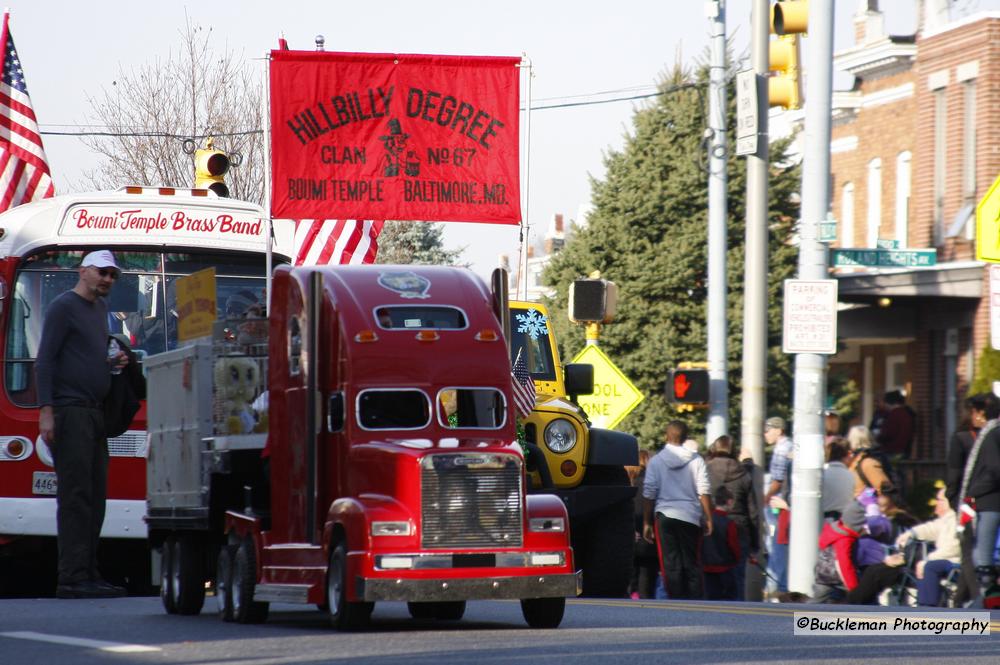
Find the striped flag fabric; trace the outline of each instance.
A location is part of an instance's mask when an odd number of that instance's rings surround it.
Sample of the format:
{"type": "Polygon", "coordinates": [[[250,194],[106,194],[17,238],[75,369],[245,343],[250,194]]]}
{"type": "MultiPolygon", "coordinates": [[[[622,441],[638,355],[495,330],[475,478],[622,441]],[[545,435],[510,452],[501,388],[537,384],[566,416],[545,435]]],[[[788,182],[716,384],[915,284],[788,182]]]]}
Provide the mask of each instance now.
{"type": "Polygon", "coordinates": [[[0,41],[3,51],[3,71],[0,77],[0,211],[33,201],[54,196],[54,189],[34,111],[28,94],[21,62],[17,54],[10,31],[9,13],[5,13],[0,41]]]}
{"type": "Polygon", "coordinates": [[[298,266],[352,264],[370,264],[375,262],[378,249],[378,237],[384,225],[383,220],[297,220],[293,243],[294,264],[298,266]]]}
{"type": "Polygon", "coordinates": [[[514,403],[518,415],[523,418],[528,416],[535,407],[535,384],[527,369],[523,354],[524,349],[522,346],[518,351],[512,370],[514,403]]]}

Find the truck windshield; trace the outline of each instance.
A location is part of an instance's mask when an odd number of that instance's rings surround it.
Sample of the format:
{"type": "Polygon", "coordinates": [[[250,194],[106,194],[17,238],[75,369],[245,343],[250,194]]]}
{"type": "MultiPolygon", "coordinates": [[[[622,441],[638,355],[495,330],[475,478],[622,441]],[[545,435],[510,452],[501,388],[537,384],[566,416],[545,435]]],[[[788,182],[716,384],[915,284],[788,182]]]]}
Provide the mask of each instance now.
{"type": "Polygon", "coordinates": [[[556,381],[556,371],[554,365],[547,320],[546,321],[536,309],[517,309],[511,308],[511,364],[515,362],[519,351],[524,357],[526,366],[534,380],[551,381],[556,381]]]}
{"type": "MultiPolygon", "coordinates": [[[[115,251],[116,260],[122,271],[108,299],[110,333],[125,335],[140,357],[176,348],[177,344],[176,278],[213,266],[216,271],[216,304],[218,317],[238,318],[246,315],[249,310],[261,308],[265,302],[265,263],[262,255],[195,253],[174,253],[142,251],[115,251]]],[[[27,257],[19,268],[12,291],[4,355],[4,383],[13,404],[28,407],[37,405],[34,375],[34,366],[46,310],[53,299],[76,284],[78,277],[77,267],[88,249],[47,251],[27,257]]]]}
{"type": "Polygon", "coordinates": [[[499,429],[504,425],[506,418],[506,403],[501,391],[491,388],[445,388],[439,392],[437,401],[439,421],[443,427],[454,428],[499,429]]]}
{"type": "Polygon", "coordinates": [[[425,393],[416,389],[371,389],[360,392],[357,399],[357,419],[363,429],[422,429],[430,423],[431,415],[429,399],[425,393]]]}

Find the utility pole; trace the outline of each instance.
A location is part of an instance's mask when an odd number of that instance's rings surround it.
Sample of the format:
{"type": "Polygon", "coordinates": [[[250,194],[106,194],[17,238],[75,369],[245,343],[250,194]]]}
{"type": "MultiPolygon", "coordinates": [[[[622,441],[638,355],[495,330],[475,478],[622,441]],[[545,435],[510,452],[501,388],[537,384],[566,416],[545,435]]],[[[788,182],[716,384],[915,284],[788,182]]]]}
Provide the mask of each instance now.
{"type": "MultiPolygon", "coordinates": [[[[802,184],[802,199],[800,229],[799,280],[822,280],[828,278],[826,245],[818,239],[819,224],[828,214],[830,198],[830,157],[834,0],[809,0],[809,46],[802,184]]],[[[807,594],[812,592],[821,520],[820,501],[825,432],[823,413],[826,383],[826,355],[799,353],[795,359],[794,392],[794,429],[795,452],[792,467],[792,501],[789,561],[789,590],[807,594]]]]}
{"type": "MultiPolygon", "coordinates": [[[[751,63],[757,90],[758,110],[757,147],[756,152],[747,156],[746,226],[744,286],[744,325],[742,390],[741,445],[743,450],[749,451],[758,470],[754,479],[754,488],[761,488],[764,459],[763,434],[767,390],[766,375],[767,366],[768,252],[768,166],[769,158],[766,78],[769,70],[769,0],[753,0],[751,15],[751,63]]],[[[752,575],[748,571],[747,600],[760,600],[762,579],[759,574],[752,575]]]]}
{"type": "Polygon", "coordinates": [[[727,170],[728,158],[726,140],[726,49],[725,0],[714,0],[705,6],[710,19],[711,49],[708,144],[709,154],[708,193],[709,197],[708,220],[708,308],[707,355],[709,367],[710,401],[705,444],[712,444],[718,437],[728,433],[727,309],[727,170]]]}

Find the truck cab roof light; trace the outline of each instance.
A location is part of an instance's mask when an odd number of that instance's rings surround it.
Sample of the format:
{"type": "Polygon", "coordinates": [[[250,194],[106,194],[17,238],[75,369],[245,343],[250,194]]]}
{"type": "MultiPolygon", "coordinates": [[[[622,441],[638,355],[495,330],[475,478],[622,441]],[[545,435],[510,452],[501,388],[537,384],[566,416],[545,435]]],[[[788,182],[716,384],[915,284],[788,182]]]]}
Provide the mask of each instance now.
{"type": "Polygon", "coordinates": [[[359,343],[367,343],[376,342],[378,339],[377,333],[369,329],[367,330],[363,330],[359,332],[355,335],[354,340],[359,343]]]}
{"type": "Polygon", "coordinates": [[[432,330],[422,330],[417,333],[416,338],[418,341],[425,342],[429,342],[436,341],[440,339],[440,335],[436,331],[432,330]]]}
{"type": "Polygon", "coordinates": [[[477,341],[490,342],[494,342],[499,340],[500,338],[496,330],[488,328],[480,331],[474,336],[477,341]]]}

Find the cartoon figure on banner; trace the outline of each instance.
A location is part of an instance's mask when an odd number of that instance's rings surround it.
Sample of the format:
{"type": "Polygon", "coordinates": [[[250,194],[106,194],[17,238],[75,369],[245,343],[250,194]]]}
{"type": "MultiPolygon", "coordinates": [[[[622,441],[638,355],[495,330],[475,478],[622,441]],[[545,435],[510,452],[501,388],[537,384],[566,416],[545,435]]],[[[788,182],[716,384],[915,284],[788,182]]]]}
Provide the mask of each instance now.
{"type": "Polygon", "coordinates": [[[383,142],[386,153],[384,160],[385,167],[383,173],[385,177],[399,176],[402,167],[405,175],[413,177],[419,176],[420,170],[420,164],[415,150],[406,150],[409,134],[403,133],[400,121],[394,117],[388,121],[389,134],[378,137],[383,142]],[[403,156],[405,151],[405,163],[403,156]]]}

